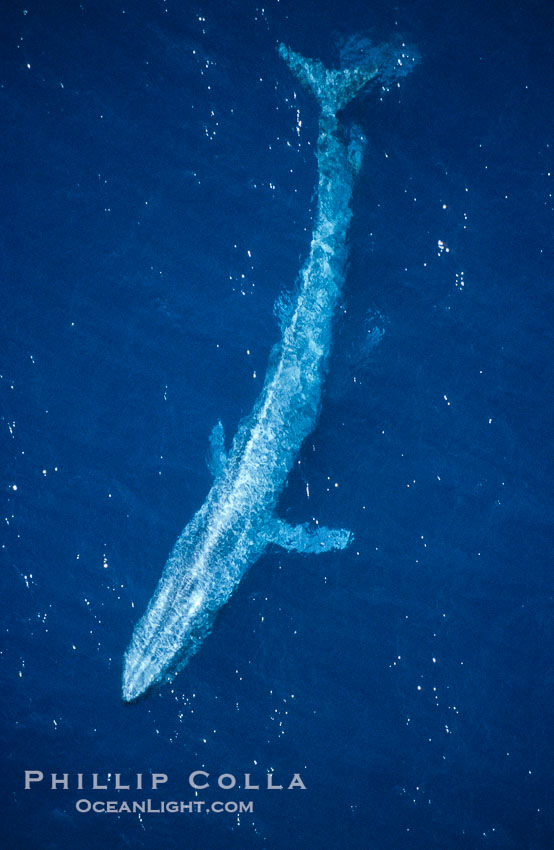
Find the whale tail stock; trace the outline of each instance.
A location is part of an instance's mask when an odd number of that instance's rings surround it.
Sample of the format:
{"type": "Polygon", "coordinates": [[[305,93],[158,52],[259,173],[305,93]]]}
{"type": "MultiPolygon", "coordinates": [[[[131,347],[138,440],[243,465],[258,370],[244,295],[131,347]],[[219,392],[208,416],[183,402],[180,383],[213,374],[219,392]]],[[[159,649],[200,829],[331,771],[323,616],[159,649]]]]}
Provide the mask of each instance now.
{"type": "Polygon", "coordinates": [[[278,50],[280,55],[302,84],[314,94],[321,108],[323,113],[335,115],[349,103],[378,72],[378,68],[369,68],[363,67],[332,70],[326,69],[321,61],[308,59],[289,49],[282,42],[278,50]]]}

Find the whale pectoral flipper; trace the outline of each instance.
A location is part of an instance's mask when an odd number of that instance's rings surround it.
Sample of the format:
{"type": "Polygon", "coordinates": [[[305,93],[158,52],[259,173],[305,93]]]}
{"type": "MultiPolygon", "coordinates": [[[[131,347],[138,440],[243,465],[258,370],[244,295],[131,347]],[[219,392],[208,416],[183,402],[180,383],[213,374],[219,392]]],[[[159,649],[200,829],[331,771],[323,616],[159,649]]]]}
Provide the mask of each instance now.
{"type": "Polygon", "coordinates": [[[225,448],[225,436],[223,426],[220,419],[214,426],[210,435],[210,442],[207,459],[207,465],[209,470],[214,477],[217,477],[227,459],[227,454],[225,448]]]}
{"type": "Polygon", "coordinates": [[[287,550],[313,554],[346,548],[353,539],[352,532],[346,529],[332,529],[322,526],[311,526],[304,524],[293,526],[280,519],[275,519],[269,531],[268,542],[278,545],[287,550]]]}

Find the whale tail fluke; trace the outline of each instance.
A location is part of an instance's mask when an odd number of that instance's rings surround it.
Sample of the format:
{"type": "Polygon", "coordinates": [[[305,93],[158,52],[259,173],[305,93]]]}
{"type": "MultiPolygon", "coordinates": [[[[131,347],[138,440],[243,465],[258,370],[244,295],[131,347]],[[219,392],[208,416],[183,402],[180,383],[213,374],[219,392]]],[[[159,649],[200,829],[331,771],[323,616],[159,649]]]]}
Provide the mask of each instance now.
{"type": "Polygon", "coordinates": [[[291,70],[305,87],[312,91],[324,113],[329,114],[335,114],[345,107],[378,72],[378,68],[359,67],[334,70],[327,70],[321,61],[308,59],[293,51],[282,44],[279,47],[279,53],[291,70]]]}

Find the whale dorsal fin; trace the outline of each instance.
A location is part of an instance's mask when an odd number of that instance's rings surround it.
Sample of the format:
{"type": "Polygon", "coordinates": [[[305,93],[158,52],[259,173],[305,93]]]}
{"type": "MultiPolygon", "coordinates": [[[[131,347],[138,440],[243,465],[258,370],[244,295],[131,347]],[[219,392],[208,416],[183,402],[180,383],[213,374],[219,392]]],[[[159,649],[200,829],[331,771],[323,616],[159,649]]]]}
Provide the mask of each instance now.
{"type": "Polygon", "coordinates": [[[214,426],[210,435],[207,462],[208,469],[214,477],[218,476],[227,459],[227,454],[225,448],[225,435],[223,426],[220,419],[214,426]]]}
{"type": "Polygon", "coordinates": [[[313,554],[346,548],[353,540],[352,532],[346,529],[332,529],[322,526],[313,526],[306,524],[301,524],[294,526],[276,517],[267,530],[268,541],[290,551],[295,551],[308,554],[313,554]]]}

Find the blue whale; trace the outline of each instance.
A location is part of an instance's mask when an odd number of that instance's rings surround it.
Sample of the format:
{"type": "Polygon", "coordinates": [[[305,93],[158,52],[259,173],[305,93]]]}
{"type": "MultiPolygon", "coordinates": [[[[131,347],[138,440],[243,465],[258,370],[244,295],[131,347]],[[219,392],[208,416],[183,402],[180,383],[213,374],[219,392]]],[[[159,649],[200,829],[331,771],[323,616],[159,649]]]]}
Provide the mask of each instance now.
{"type": "Polygon", "coordinates": [[[173,548],[147,610],[137,624],[124,657],[122,693],[124,702],[134,701],[153,686],[172,680],[198,649],[211,630],[217,611],[227,602],[249,567],[256,562],[270,543],[302,554],[344,549],[353,538],[349,530],[307,525],[291,526],[276,515],[276,505],[303,442],[316,425],[331,347],[333,319],[337,310],[347,262],[347,238],[353,182],[361,163],[364,139],[358,131],[346,137],[339,123],[341,109],[379,72],[376,68],[349,68],[328,71],[319,61],[309,60],[281,45],[278,51],[293,72],[315,96],[320,108],[317,154],[318,170],[317,214],[309,254],[301,270],[296,301],[280,339],[271,352],[264,385],[249,417],[242,422],[227,453],[222,423],[216,423],[211,435],[210,467],[215,479],[205,502],[184,529],[173,548]]]}

